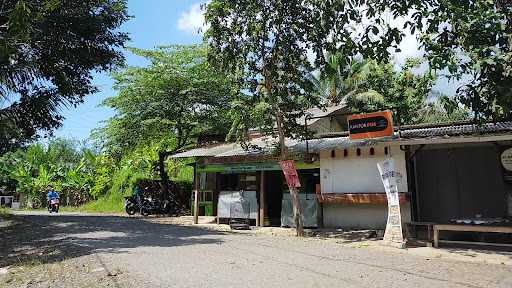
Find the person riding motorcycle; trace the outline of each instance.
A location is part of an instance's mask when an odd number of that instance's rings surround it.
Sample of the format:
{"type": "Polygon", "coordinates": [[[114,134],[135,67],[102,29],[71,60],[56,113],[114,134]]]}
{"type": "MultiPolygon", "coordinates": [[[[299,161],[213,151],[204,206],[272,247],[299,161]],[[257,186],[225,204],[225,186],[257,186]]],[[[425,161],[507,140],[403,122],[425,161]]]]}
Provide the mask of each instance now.
{"type": "Polygon", "coordinates": [[[136,184],[133,192],[132,196],[137,206],[141,204],[142,196],[142,192],[138,184],[136,184]]]}
{"type": "Polygon", "coordinates": [[[47,189],[47,207],[50,208],[51,200],[53,199],[57,199],[59,198],[59,194],[58,193],[54,191],[53,187],[49,186],[47,189]]]}

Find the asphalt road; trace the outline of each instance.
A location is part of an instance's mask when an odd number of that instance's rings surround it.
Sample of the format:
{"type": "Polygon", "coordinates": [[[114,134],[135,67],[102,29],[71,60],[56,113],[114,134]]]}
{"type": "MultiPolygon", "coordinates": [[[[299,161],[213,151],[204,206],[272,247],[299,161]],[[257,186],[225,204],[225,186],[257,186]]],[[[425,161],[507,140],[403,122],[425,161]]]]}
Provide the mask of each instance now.
{"type": "MultiPolygon", "coordinates": [[[[152,223],[138,219],[112,216],[95,216],[62,214],[49,216],[44,213],[12,216],[12,220],[17,224],[8,229],[0,229],[0,267],[16,265],[39,254],[43,265],[76,259],[93,259],[99,268],[90,271],[122,271],[123,281],[114,281],[114,286],[163,287],[359,287],[494,287],[507,288],[512,287],[512,270],[510,266],[461,262],[415,256],[407,254],[366,248],[348,248],[330,241],[264,236],[255,236],[227,234],[189,227],[152,223]]],[[[86,274],[74,277],[93,277],[86,274]]]]}

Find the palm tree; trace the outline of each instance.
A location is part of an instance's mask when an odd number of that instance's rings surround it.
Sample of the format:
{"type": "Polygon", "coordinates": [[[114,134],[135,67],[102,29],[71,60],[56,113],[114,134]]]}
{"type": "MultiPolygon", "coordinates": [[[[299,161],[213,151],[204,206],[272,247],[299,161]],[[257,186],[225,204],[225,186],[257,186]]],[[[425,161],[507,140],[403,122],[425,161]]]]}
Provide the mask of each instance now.
{"type": "Polygon", "coordinates": [[[318,96],[326,101],[328,106],[334,106],[340,104],[345,93],[344,76],[345,64],[344,66],[345,59],[341,53],[327,53],[326,57],[327,61],[325,66],[317,75],[311,74],[310,75],[309,79],[314,86],[318,96]]]}
{"type": "Polygon", "coordinates": [[[374,61],[370,61],[357,58],[350,59],[346,57],[338,51],[337,53],[327,53],[326,57],[327,62],[324,68],[316,75],[310,74],[310,80],[314,86],[317,94],[320,98],[324,99],[328,106],[333,106],[341,104],[346,104],[347,100],[354,102],[368,101],[371,103],[379,103],[383,100],[383,96],[374,90],[366,89],[364,84],[368,81],[373,69],[379,65],[374,61]]]}

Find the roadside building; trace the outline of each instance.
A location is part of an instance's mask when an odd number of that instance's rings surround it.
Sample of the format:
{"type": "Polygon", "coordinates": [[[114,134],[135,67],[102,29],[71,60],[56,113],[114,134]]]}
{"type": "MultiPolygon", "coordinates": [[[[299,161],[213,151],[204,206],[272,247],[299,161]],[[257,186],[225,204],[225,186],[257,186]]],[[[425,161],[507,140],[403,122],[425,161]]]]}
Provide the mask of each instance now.
{"type": "MultiPolygon", "coordinates": [[[[512,214],[512,122],[478,124],[454,123],[395,127],[387,137],[353,139],[347,130],[347,113],[341,108],[320,112],[304,121],[306,127],[315,129],[315,138],[304,141],[286,140],[287,145],[297,163],[297,167],[302,185],[301,198],[306,226],[361,229],[385,229],[388,222],[388,197],[377,164],[391,157],[394,161],[393,174],[397,181],[398,198],[400,205],[400,217],[403,227],[427,225],[429,229],[461,230],[476,233],[487,229],[491,232],[508,233],[512,214]],[[502,227],[494,230],[488,226],[502,227]],[[455,227],[439,225],[460,225],[455,227]]],[[[244,150],[239,144],[219,144],[192,150],[172,156],[177,158],[192,157],[196,159],[196,186],[199,193],[196,203],[209,202],[211,208],[198,211],[203,215],[217,216],[218,221],[233,218],[249,218],[253,225],[292,226],[292,209],[288,191],[277,158],[273,152],[276,139],[255,137],[244,150]],[[250,211],[241,216],[240,211],[250,211]]],[[[456,240],[461,235],[443,231],[446,239],[456,240]]]]}
{"type": "MultiPolygon", "coordinates": [[[[190,150],[171,156],[175,158],[194,158],[197,199],[193,199],[192,207],[198,206],[197,215],[216,216],[218,223],[232,219],[249,219],[251,224],[265,226],[293,226],[293,211],[289,192],[279,164],[279,158],[275,156],[275,150],[277,139],[253,134],[251,139],[244,148],[240,143],[220,143],[190,150]]],[[[303,151],[296,151],[291,149],[292,156],[296,161],[297,170],[302,184],[299,194],[304,214],[304,222],[307,227],[316,227],[321,225],[321,211],[317,196],[320,185],[320,164],[317,157],[313,159],[303,151]]],[[[298,119],[299,123],[303,123],[316,135],[342,130],[341,126],[346,116],[337,116],[346,113],[346,109],[342,106],[336,106],[325,109],[311,109],[307,111],[308,118],[298,119]]],[[[286,144],[290,149],[297,144],[297,140],[287,139],[286,144]]]]}
{"type": "Polygon", "coordinates": [[[400,144],[394,142],[393,138],[370,141],[364,140],[350,140],[349,135],[342,137],[309,140],[310,153],[319,154],[320,166],[320,190],[319,200],[323,208],[323,223],[325,227],[361,229],[382,229],[386,226],[387,216],[387,196],[376,164],[391,156],[395,161],[395,166],[399,180],[398,185],[402,214],[402,221],[408,221],[410,217],[409,192],[407,178],[406,152],[401,149],[400,144]]]}
{"type": "MultiPolygon", "coordinates": [[[[511,243],[512,224],[510,220],[512,215],[512,122],[478,124],[456,123],[402,126],[393,136],[374,139],[351,140],[348,135],[341,136],[336,132],[334,137],[310,140],[308,144],[309,152],[318,154],[320,159],[321,191],[320,201],[323,207],[323,224],[328,227],[359,228],[371,228],[384,229],[387,220],[386,197],[376,164],[386,158],[392,157],[395,161],[400,198],[402,222],[414,230],[418,226],[425,226],[436,232],[433,239],[457,240],[477,240],[481,242],[500,242],[511,243]]],[[[431,235],[425,235],[430,239],[431,235]]]]}

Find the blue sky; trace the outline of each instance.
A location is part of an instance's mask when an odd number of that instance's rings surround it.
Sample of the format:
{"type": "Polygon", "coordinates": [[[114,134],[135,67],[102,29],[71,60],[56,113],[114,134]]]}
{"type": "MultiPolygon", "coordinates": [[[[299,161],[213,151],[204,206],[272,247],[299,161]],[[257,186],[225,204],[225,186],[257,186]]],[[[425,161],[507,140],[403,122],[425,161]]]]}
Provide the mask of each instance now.
{"type": "MultiPolygon", "coordinates": [[[[123,25],[122,30],[129,33],[131,40],[126,46],[149,49],[156,46],[170,44],[192,44],[201,42],[201,36],[196,32],[202,21],[199,5],[202,1],[198,0],[153,0],[149,1],[137,0],[128,0],[129,15],[135,17],[123,25]]],[[[62,127],[55,132],[55,137],[67,137],[82,140],[88,138],[92,129],[99,127],[102,121],[114,115],[114,111],[103,107],[98,107],[102,100],[116,94],[112,87],[113,82],[108,74],[96,74],[93,82],[100,88],[101,92],[88,96],[83,104],[75,108],[63,109],[62,113],[66,118],[62,127]]],[[[127,53],[126,58],[127,64],[136,66],[144,65],[143,59],[127,53]]]]}

